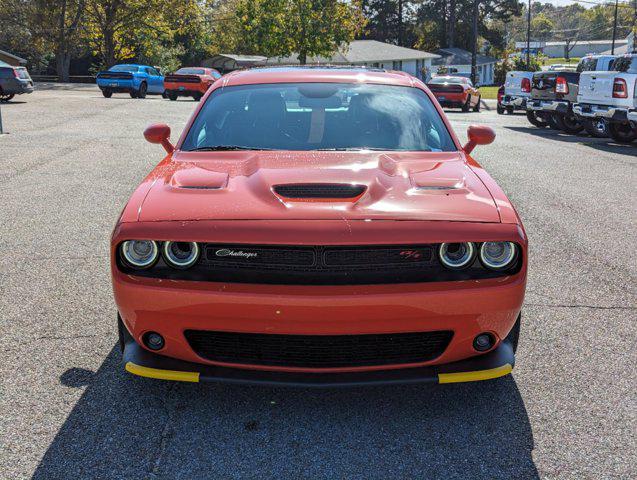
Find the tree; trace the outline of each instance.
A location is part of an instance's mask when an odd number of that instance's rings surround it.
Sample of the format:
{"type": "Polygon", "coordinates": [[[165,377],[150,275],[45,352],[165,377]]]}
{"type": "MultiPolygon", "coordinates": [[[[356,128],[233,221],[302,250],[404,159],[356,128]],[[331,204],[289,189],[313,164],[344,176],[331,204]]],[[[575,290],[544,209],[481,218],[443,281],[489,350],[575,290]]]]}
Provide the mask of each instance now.
{"type": "Polygon", "coordinates": [[[539,41],[546,41],[552,38],[555,28],[555,24],[545,13],[541,13],[535,16],[534,16],[531,22],[531,35],[534,40],[539,41]]]}
{"type": "Polygon", "coordinates": [[[239,0],[235,11],[236,27],[229,29],[226,35],[235,42],[239,53],[256,54],[272,57],[281,57],[297,53],[300,64],[305,64],[310,56],[331,56],[341,45],[350,43],[362,29],[364,22],[359,1],[320,0],[239,0]]]}

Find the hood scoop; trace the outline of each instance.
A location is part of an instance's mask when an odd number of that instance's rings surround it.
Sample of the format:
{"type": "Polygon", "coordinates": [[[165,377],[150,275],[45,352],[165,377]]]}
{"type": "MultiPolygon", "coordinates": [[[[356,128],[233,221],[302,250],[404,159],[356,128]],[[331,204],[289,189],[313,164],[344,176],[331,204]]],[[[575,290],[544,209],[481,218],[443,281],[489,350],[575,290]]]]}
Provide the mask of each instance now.
{"type": "Polygon", "coordinates": [[[304,201],[305,200],[335,200],[352,201],[358,199],[366,190],[366,185],[350,184],[322,183],[300,183],[298,184],[286,184],[276,185],[272,188],[276,194],[287,199],[304,201]]]}
{"type": "Polygon", "coordinates": [[[226,187],[228,180],[228,173],[216,172],[197,167],[192,167],[178,170],[171,177],[170,184],[173,188],[207,190],[218,190],[226,187]]]}

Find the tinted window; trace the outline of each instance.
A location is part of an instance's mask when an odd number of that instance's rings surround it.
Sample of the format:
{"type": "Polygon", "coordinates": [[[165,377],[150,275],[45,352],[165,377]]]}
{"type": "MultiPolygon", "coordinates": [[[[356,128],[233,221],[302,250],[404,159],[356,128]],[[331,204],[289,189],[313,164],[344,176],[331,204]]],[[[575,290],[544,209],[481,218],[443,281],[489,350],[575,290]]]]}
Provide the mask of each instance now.
{"type": "Polygon", "coordinates": [[[134,73],[139,71],[139,67],[135,66],[125,65],[115,65],[109,69],[109,71],[118,72],[130,72],[134,73]]]}
{"type": "Polygon", "coordinates": [[[153,76],[158,76],[160,75],[158,71],[154,68],[148,67],[148,73],[153,76]]]}
{"type": "Polygon", "coordinates": [[[0,68],[0,78],[7,79],[5,78],[10,78],[14,76],[13,74],[13,70],[8,68],[0,68]]]}
{"type": "Polygon", "coordinates": [[[583,58],[579,63],[577,69],[578,72],[591,71],[595,71],[597,67],[597,59],[593,58],[583,58]]]}
{"type": "Polygon", "coordinates": [[[627,56],[625,57],[621,57],[615,60],[613,67],[614,71],[622,72],[626,72],[637,73],[637,56],[627,56]]]}
{"type": "Polygon", "coordinates": [[[454,151],[455,147],[441,118],[427,95],[418,88],[364,84],[301,83],[287,84],[246,85],[216,89],[208,99],[190,129],[182,147],[185,150],[218,146],[236,146],[258,149],[299,150],[332,149],[364,149],[430,151],[454,151]]]}
{"type": "Polygon", "coordinates": [[[205,70],[200,68],[181,68],[175,73],[182,74],[199,75],[203,75],[205,74],[205,70]]]}

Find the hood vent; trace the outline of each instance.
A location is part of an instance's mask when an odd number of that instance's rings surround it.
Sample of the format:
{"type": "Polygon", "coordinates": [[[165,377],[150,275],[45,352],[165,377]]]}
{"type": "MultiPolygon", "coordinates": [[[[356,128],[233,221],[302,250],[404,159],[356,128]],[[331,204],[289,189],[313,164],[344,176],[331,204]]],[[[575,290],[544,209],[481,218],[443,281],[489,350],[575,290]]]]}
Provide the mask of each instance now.
{"type": "Polygon", "coordinates": [[[351,199],[359,197],[365,192],[366,188],[364,185],[341,184],[313,183],[295,184],[275,185],[274,188],[275,193],[282,197],[294,199],[351,199]]]}

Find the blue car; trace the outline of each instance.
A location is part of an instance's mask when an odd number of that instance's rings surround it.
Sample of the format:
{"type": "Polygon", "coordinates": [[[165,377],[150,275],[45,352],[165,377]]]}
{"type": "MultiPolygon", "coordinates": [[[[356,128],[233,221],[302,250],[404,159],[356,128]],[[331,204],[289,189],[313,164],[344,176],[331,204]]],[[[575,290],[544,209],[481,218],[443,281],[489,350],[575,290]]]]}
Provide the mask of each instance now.
{"type": "Polygon", "coordinates": [[[132,98],[145,98],[147,94],[164,95],[164,78],[156,68],[144,65],[128,64],[120,64],[112,67],[106,71],[99,72],[96,78],[96,82],[104,97],[109,98],[115,93],[129,93],[132,98]]]}

